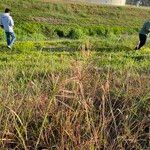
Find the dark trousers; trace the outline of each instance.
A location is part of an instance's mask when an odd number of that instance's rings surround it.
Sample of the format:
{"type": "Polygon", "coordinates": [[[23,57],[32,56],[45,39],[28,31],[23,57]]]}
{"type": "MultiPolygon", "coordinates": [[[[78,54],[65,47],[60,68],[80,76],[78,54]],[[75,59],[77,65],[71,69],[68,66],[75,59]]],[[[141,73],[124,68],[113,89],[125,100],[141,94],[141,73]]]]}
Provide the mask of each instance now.
{"type": "Polygon", "coordinates": [[[6,34],[7,44],[8,46],[12,46],[16,39],[16,37],[14,33],[12,32],[5,32],[6,34]]]}
{"type": "Polygon", "coordinates": [[[136,48],[136,49],[140,49],[143,45],[144,46],[147,40],[147,36],[143,34],[139,34],[139,43],[137,47],[136,48]]]}

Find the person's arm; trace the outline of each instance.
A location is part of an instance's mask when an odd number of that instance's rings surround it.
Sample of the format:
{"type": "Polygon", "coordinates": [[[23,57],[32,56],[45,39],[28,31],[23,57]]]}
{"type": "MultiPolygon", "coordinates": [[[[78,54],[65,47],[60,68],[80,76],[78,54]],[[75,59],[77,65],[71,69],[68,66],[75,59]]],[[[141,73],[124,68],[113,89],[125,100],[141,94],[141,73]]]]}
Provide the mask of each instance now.
{"type": "Polygon", "coordinates": [[[9,25],[12,26],[14,26],[14,22],[12,18],[13,17],[10,17],[10,21],[9,25]]]}

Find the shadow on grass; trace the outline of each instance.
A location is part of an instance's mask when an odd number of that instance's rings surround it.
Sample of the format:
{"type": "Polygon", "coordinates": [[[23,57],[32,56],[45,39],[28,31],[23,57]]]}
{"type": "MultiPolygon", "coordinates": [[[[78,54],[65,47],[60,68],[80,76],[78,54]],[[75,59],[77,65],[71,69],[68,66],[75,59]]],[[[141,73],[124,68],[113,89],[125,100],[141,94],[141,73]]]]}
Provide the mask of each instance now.
{"type": "Polygon", "coordinates": [[[150,55],[141,55],[137,56],[132,56],[130,57],[136,61],[141,61],[146,59],[150,59],[150,55]]]}
{"type": "Polygon", "coordinates": [[[1,51],[5,51],[9,50],[6,45],[0,45],[0,53],[1,51]]]}
{"type": "Polygon", "coordinates": [[[114,52],[125,51],[129,52],[130,51],[134,51],[131,47],[118,45],[116,46],[114,46],[110,47],[112,46],[104,47],[95,47],[96,52],[97,51],[106,52],[114,52]]]}
{"type": "Polygon", "coordinates": [[[44,47],[43,46],[42,51],[51,52],[61,52],[65,51],[70,52],[79,50],[78,49],[78,47],[76,46],[72,47],[66,46],[59,46],[61,47],[56,46],[52,46],[50,47],[44,47]]]}
{"type": "MultiPolygon", "coordinates": [[[[113,47],[109,46],[108,47],[104,46],[106,47],[102,46],[102,47],[95,46],[89,49],[88,48],[84,49],[85,51],[92,50],[100,52],[114,52],[125,51],[129,52],[130,51],[135,51],[131,48],[126,46],[120,46],[116,45],[118,46],[111,46],[113,47]]],[[[76,51],[82,51],[83,49],[79,47],[81,46],[77,45],[75,46],[59,46],[43,47],[42,49],[43,51],[52,52],[61,52],[65,51],[69,52],[76,51]]]]}

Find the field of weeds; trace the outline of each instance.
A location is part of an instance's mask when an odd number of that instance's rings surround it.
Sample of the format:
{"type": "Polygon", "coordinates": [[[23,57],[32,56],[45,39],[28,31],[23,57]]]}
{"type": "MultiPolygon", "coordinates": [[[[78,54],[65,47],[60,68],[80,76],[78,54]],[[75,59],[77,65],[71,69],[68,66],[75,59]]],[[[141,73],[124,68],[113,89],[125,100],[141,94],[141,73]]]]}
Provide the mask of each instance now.
{"type": "Polygon", "coordinates": [[[18,39],[13,46],[12,50],[8,50],[6,47],[4,31],[0,29],[0,150],[94,150],[148,150],[150,147],[149,142],[150,132],[149,130],[150,118],[150,41],[139,51],[133,51],[138,39],[138,31],[145,20],[149,18],[150,8],[121,7],[72,3],[65,3],[53,1],[29,0],[1,0],[0,5],[0,13],[7,7],[12,8],[12,15],[15,21],[15,26],[14,30],[18,39]]]}
{"type": "Polygon", "coordinates": [[[109,44],[110,48],[104,46],[100,48],[100,41],[95,42],[79,41],[71,41],[66,41],[40,42],[39,43],[27,42],[17,43],[12,51],[6,50],[3,44],[0,45],[4,49],[0,53],[0,90],[1,88],[0,97],[0,148],[5,150],[10,149],[26,150],[43,149],[87,149],[91,150],[100,149],[110,149],[114,150],[119,149],[125,150],[135,149],[139,150],[144,149],[148,149],[149,145],[149,110],[150,90],[149,49],[146,48],[141,51],[136,52],[123,46],[121,47],[109,44]],[[66,49],[70,44],[70,49],[66,49]],[[63,50],[61,50],[63,44],[63,50]]]}

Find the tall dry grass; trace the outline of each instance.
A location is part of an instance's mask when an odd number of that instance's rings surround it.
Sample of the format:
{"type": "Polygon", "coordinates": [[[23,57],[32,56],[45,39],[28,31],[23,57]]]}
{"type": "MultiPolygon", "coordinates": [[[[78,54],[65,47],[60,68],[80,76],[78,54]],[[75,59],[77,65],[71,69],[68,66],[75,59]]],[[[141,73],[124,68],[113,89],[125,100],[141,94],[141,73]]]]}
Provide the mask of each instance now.
{"type": "Polygon", "coordinates": [[[132,70],[116,71],[109,68],[96,68],[93,63],[87,64],[84,62],[72,61],[71,68],[63,72],[47,72],[44,74],[34,74],[27,80],[20,80],[11,73],[13,72],[8,72],[10,80],[1,80],[0,111],[0,148],[5,150],[6,149],[30,150],[39,149],[57,149],[64,150],[77,149],[82,150],[87,149],[92,150],[96,149],[107,150],[129,150],[134,149],[139,150],[144,149],[148,149],[149,145],[149,101],[150,97],[149,92],[149,83],[150,79],[148,75],[145,75],[132,70]]]}

